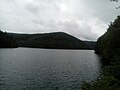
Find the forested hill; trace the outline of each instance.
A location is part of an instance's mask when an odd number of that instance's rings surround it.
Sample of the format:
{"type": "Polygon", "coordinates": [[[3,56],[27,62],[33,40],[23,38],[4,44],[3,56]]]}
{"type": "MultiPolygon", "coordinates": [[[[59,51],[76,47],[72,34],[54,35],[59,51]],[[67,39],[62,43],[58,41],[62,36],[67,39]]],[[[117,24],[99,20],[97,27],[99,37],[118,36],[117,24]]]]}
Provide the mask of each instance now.
{"type": "Polygon", "coordinates": [[[73,36],[63,32],[55,32],[51,33],[37,34],[22,34],[12,33],[8,33],[0,31],[0,48],[7,48],[22,47],[38,48],[58,49],[94,49],[96,42],[90,41],[84,41],[80,40],[73,36]]]}
{"type": "Polygon", "coordinates": [[[17,43],[16,42],[13,38],[12,34],[10,35],[9,36],[6,32],[2,32],[0,29],[0,48],[14,48],[18,47],[17,43]]]}
{"type": "MultiPolygon", "coordinates": [[[[26,47],[39,48],[43,48],[58,49],[84,49],[86,48],[86,44],[82,41],[73,36],[70,35],[62,32],[53,32],[53,33],[37,34],[13,34],[14,39],[16,39],[16,42],[17,40],[19,46],[22,47],[26,47]]],[[[91,49],[91,48],[92,47],[88,48],[91,49]]]]}
{"type": "Polygon", "coordinates": [[[111,24],[107,30],[107,32],[98,39],[97,44],[95,50],[95,52],[101,55],[103,59],[102,59],[105,63],[106,64],[107,62],[107,65],[104,66],[102,70],[101,77],[95,81],[90,83],[84,83],[82,87],[83,90],[120,90],[120,16],[118,16],[116,20],[112,23],[111,24]]]}
{"type": "Polygon", "coordinates": [[[118,54],[118,53],[120,49],[120,16],[118,16],[118,18],[112,23],[111,24],[107,30],[107,32],[98,39],[96,47],[95,52],[101,54],[105,59],[109,59],[110,60],[114,55],[118,54]]]}

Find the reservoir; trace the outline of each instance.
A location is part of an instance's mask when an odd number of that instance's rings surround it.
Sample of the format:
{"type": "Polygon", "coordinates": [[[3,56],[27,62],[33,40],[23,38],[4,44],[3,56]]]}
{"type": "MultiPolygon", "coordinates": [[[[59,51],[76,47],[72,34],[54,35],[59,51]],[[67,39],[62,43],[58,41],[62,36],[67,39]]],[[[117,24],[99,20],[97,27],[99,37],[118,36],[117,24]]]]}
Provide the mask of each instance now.
{"type": "Polygon", "coordinates": [[[80,86],[83,81],[90,81],[94,80],[99,76],[101,67],[100,58],[95,54],[93,50],[64,50],[48,49],[44,49],[24,48],[16,48],[14,49],[0,49],[0,90],[80,90],[80,86]]]}

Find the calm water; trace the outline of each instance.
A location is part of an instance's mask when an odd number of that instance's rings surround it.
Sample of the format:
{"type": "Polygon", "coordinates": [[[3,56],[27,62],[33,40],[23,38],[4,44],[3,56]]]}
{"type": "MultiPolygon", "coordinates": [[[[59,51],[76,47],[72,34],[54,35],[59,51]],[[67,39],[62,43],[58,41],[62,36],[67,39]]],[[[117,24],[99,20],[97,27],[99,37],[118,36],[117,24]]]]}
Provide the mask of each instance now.
{"type": "Polygon", "coordinates": [[[80,90],[80,85],[82,81],[88,81],[96,79],[96,78],[99,74],[100,69],[101,65],[99,61],[99,57],[96,55],[95,55],[93,50],[56,50],[42,49],[22,48],[18,48],[14,49],[0,49],[0,90],[80,90]]]}

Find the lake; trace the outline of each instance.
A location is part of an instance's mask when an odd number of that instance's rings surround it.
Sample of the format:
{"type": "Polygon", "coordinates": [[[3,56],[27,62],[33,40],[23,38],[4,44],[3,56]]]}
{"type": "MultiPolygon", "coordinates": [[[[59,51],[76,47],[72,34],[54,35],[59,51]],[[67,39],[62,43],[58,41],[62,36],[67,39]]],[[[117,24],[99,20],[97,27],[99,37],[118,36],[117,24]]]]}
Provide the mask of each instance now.
{"type": "Polygon", "coordinates": [[[80,90],[80,86],[83,81],[89,81],[94,80],[99,76],[101,67],[100,58],[95,54],[93,50],[64,50],[48,49],[44,49],[24,48],[16,48],[14,49],[0,49],[0,90],[80,90]]]}

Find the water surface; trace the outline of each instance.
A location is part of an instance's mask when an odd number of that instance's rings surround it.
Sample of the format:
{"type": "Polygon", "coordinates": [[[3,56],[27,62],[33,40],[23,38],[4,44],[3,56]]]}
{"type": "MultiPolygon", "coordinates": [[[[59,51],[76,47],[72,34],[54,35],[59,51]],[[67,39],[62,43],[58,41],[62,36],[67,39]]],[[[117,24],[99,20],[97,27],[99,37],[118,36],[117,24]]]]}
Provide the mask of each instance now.
{"type": "Polygon", "coordinates": [[[93,50],[58,50],[42,49],[24,48],[18,48],[14,49],[0,49],[0,90],[80,90],[80,84],[84,81],[90,81],[96,79],[99,74],[100,69],[101,65],[99,61],[99,57],[96,54],[95,55],[93,50]]]}

